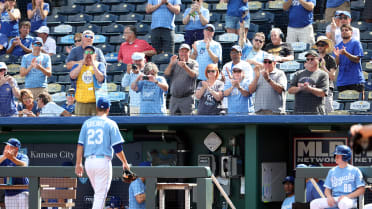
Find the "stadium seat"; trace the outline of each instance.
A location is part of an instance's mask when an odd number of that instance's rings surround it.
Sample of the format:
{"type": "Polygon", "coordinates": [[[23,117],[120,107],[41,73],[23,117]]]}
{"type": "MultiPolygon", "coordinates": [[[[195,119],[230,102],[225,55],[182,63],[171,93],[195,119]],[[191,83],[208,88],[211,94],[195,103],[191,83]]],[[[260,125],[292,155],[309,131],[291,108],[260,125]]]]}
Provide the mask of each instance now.
{"type": "Polygon", "coordinates": [[[185,25],[181,24],[183,25],[176,25],[176,33],[184,34],[185,32],[185,25]]]}
{"type": "Polygon", "coordinates": [[[122,14],[134,12],[136,7],[135,5],[126,3],[122,3],[118,5],[114,5],[112,6],[110,11],[108,12],[115,14],[122,14]]]}
{"type": "Polygon", "coordinates": [[[248,31],[251,32],[255,32],[253,33],[259,32],[259,26],[257,24],[251,23],[250,24],[248,31]]]}
{"type": "Polygon", "coordinates": [[[280,63],[279,65],[279,69],[283,70],[285,72],[294,72],[298,70],[300,70],[304,67],[303,66],[301,63],[294,61],[287,61],[289,62],[280,63]]]}
{"type": "Polygon", "coordinates": [[[123,76],[121,74],[119,75],[114,75],[113,78],[113,82],[119,84],[121,84],[121,81],[123,76]]]}
{"type": "Polygon", "coordinates": [[[65,22],[66,24],[75,25],[84,25],[84,24],[89,22],[91,21],[93,17],[91,15],[83,14],[78,14],[74,15],[71,15],[67,16],[67,20],[65,22]]]}
{"type": "Polygon", "coordinates": [[[183,34],[175,34],[174,41],[176,44],[179,43],[183,43],[185,41],[184,36],[183,34]]]}
{"type": "Polygon", "coordinates": [[[138,4],[148,3],[147,2],[147,0],[126,0],[127,3],[138,4]]]}
{"type": "Polygon", "coordinates": [[[57,76],[55,75],[53,75],[47,78],[47,82],[48,84],[52,83],[56,83],[57,81],[57,76]]]}
{"type": "Polygon", "coordinates": [[[237,42],[239,37],[238,36],[237,34],[229,33],[224,33],[224,34],[217,36],[217,41],[221,43],[221,44],[224,43],[233,43],[237,42]]]}
{"type": "Polygon", "coordinates": [[[52,69],[52,73],[55,75],[65,75],[69,74],[70,70],[67,69],[65,64],[63,63],[59,64],[55,64],[53,63],[52,69]]]}
{"type": "Polygon", "coordinates": [[[55,93],[51,95],[52,99],[52,101],[54,101],[56,103],[61,105],[66,101],[66,92],[57,92],[59,93],[55,93]],[[60,104],[61,102],[62,104],[60,104]]]}
{"type": "Polygon", "coordinates": [[[148,42],[150,45],[151,43],[151,33],[149,33],[143,36],[138,36],[138,39],[144,40],[148,42]]]}
{"type": "Polygon", "coordinates": [[[59,84],[70,84],[71,82],[70,75],[58,75],[57,82],[59,84]]]}
{"type": "Polygon", "coordinates": [[[274,14],[269,12],[261,11],[259,11],[255,13],[251,13],[251,22],[256,23],[273,23],[274,19],[274,14]]]}
{"type": "Polygon", "coordinates": [[[175,24],[183,24],[183,12],[180,12],[179,14],[175,16],[175,24]]]}
{"type": "Polygon", "coordinates": [[[113,82],[113,75],[109,75],[107,74],[106,78],[106,82],[110,83],[113,82]]]}
{"type": "Polygon", "coordinates": [[[362,32],[360,35],[360,38],[362,42],[372,42],[372,31],[364,31],[366,32],[362,32]]]}
{"type": "Polygon", "coordinates": [[[106,12],[110,10],[110,6],[108,5],[97,3],[97,4],[85,6],[85,13],[90,14],[101,14],[106,12]]]}
{"type": "Polygon", "coordinates": [[[48,83],[47,89],[49,93],[53,93],[60,92],[64,91],[64,86],[61,85],[57,83],[50,83],[49,85],[48,83]]]}
{"type": "Polygon", "coordinates": [[[62,35],[74,33],[73,27],[70,25],[64,24],[60,24],[62,25],[59,25],[53,28],[52,33],[49,34],[51,35],[62,35]]]}
{"type": "Polygon", "coordinates": [[[139,23],[135,25],[137,32],[138,35],[144,35],[146,34],[151,30],[150,25],[141,23],[139,23]]]}
{"type": "Polygon", "coordinates": [[[135,13],[129,13],[131,14],[120,15],[117,21],[119,23],[123,23],[134,24],[138,22],[140,22],[144,19],[144,15],[139,14],[135,13]]]}
{"type": "Polygon", "coordinates": [[[126,99],[128,96],[129,95],[125,92],[115,91],[117,92],[109,92],[109,97],[110,101],[121,101],[126,100],[126,99]]]}
{"type": "Polygon", "coordinates": [[[361,16],[361,12],[356,10],[351,10],[351,14],[353,22],[354,21],[359,21],[361,16]]]}
{"type": "Polygon", "coordinates": [[[170,61],[170,57],[171,59],[172,54],[166,53],[161,53],[163,54],[159,54],[152,56],[152,62],[153,62],[158,65],[161,64],[168,64],[170,61]]]}
{"type": "Polygon", "coordinates": [[[62,54],[56,54],[51,56],[51,61],[53,64],[54,65],[64,63],[66,59],[66,56],[62,54]]]}
{"type": "Polygon", "coordinates": [[[100,34],[101,32],[101,27],[97,25],[93,24],[85,24],[87,25],[77,27],[77,28],[76,32],[79,33],[81,33],[86,30],[90,30],[94,32],[96,34],[100,34]]]}
{"type": "Polygon", "coordinates": [[[47,24],[49,27],[52,26],[58,25],[64,23],[66,21],[67,17],[63,15],[55,14],[56,15],[52,15],[48,16],[47,20],[47,24]]]}
{"type": "Polygon", "coordinates": [[[221,18],[221,14],[213,12],[210,12],[210,21],[209,22],[211,23],[220,22],[221,18]]]}
{"type": "Polygon", "coordinates": [[[367,30],[369,25],[369,24],[363,21],[355,21],[357,22],[353,22],[350,24],[354,27],[358,28],[360,31],[361,32],[363,32],[367,30]]]}
{"type": "Polygon", "coordinates": [[[290,43],[292,47],[294,52],[303,52],[309,49],[309,45],[307,43],[301,42],[292,42],[294,43],[290,43]]]}
{"type": "Polygon", "coordinates": [[[22,67],[18,64],[8,64],[7,67],[8,68],[7,73],[11,75],[18,74],[20,71],[20,67],[22,67]]]}
{"type": "Polygon", "coordinates": [[[94,15],[93,17],[93,21],[92,19],[91,23],[96,24],[104,24],[106,25],[114,22],[117,21],[118,17],[118,16],[113,14],[105,13],[106,14],[94,15]]]}
{"type": "Polygon", "coordinates": [[[59,11],[59,14],[64,15],[70,15],[79,14],[83,12],[84,7],[79,5],[73,4],[74,5],[70,5],[62,6],[59,11]]]}
{"type": "MultiPolygon", "coordinates": [[[[152,15],[151,14],[148,14],[144,15],[144,17],[142,21],[142,23],[146,23],[147,24],[152,22],[152,15]]],[[[178,26],[177,24],[176,27],[178,26]]]]}
{"type": "Polygon", "coordinates": [[[105,58],[106,62],[111,63],[117,62],[118,58],[118,53],[116,52],[111,52],[113,53],[109,53],[105,54],[105,58]]]}
{"type": "Polygon", "coordinates": [[[113,23],[107,26],[103,26],[102,29],[102,34],[105,35],[120,35],[124,30],[124,26],[120,24],[113,23]]]}
{"type": "Polygon", "coordinates": [[[16,80],[18,85],[26,83],[25,82],[25,77],[21,76],[19,75],[21,74],[17,74],[13,76],[16,80]]]}
{"type": "Polygon", "coordinates": [[[115,46],[109,44],[103,43],[105,44],[100,44],[96,46],[96,47],[101,49],[104,54],[115,52],[115,46]]]}
{"type": "Polygon", "coordinates": [[[105,43],[107,42],[107,38],[103,35],[98,35],[96,34],[94,38],[94,42],[92,43],[96,44],[100,44],[105,43]]]}
{"type": "Polygon", "coordinates": [[[12,64],[16,62],[17,58],[17,57],[10,54],[4,54],[0,56],[0,62],[5,62],[7,64],[12,64]]]}
{"type": "Polygon", "coordinates": [[[119,44],[119,45],[125,41],[122,35],[114,35],[116,36],[111,36],[109,39],[109,43],[115,45],[119,44]]]}
{"type": "Polygon", "coordinates": [[[252,11],[257,11],[263,9],[263,5],[264,5],[262,2],[258,1],[250,1],[248,2],[249,4],[249,9],[250,13],[252,11]]]}
{"type": "Polygon", "coordinates": [[[356,2],[355,0],[350,2],[351,4],[350,6],[352,10],[357,10],[362,11],[365,7],[364,1],[357,0],[356,2]]]}
{"type": "Polygon", "coordinates": [[[126,103],[116,101],[112,101],[111,103],[110,110],[110,115],[128,115],[129,111],[128,106],[124,104],[126,103]]]}
{"type": "Polygon", "coordinates": [[[352,113],[359,113],[366,112],[370,110],[370,102],[366,101],[355,101],[353,102],[347,102],[345,105],[345,109],[351,112],[352,113]]]}
{"type": "Polygon", "coordinates": [[[283,2],[285,1],[268,1],[266,4],[265,10],[272,11],[283,11],[283,2]]]}
{"type": "Polygon", "coordinates": [[[119,86],[117,84],[113,83],[107,83],[107,91],[109,92],[113,92],[118,91],[119,86]]]}
{"type": "Polygon", "coordinates": [[[136,5],[136,10],[135,8],[136,13],[142,13],[142,14],[146,13],[146,11],[147,3],[143,4],[136,5]]]}
{"type": "Polygon", "coordinates": [[[73,0],[74,5],[75,4],[84,5],[89,5],[94,4],[98,2],[98,0],[73,0]]]}
{"type": "Polygon", "coordinates": [[[326,28],[328,25],[328,23],[322,22],[316,22],[312,25],[314,26],[314,31],[318,32],[319,33],[324,33],[326,32],[326,28]]]}
{"type": "Polygon", "coordinates": [[[100,1],[104,4],[112,5],[110,4],[119,4],[125,1],[123,0],[102,0],[100,1]]]}
{"type": "Polygon", "coordinates": [[[360,100],[362,98],[361,93],[358,92],[354,90],[344,90],[346,91],[338,92],[338,95],[337,100],[347,100],[351,101],[360,100]]]}
{"type": "Polygon", "coordinates": [[[368,62],[363,62],[362,65],[364,71],[368,72],[372,72],[372,62],[371,64],[368,60],[368,62]]]}
{"type": "Polygon", "coordinates": [[[367,98],[368,100],[372,100],[372,91],[369,91],[367,95],[368,95],[367,98]]]}
{"type": "MultiPolygon", "coordinates": [[[[207,0],[203,1],[211,4],[216,4],[220,2],[220,0],[207,0]]],[[[190,2],[191,2],[191,1],[190,0],[190,2]]]]}
{"type": "Polygon", "coordinates": [[[124,63],[110,63],[112,64],[108,64],[107,69],[107,73],[110,74],[116,74],[126,72],[127,65],[124,63]]]}
{"type": "Polygon", "coordinates": [[[215,28],[215,32],[218,33],[224,33],[225,31],[225,29],[224,24],[220,23],[216,24],[214,24],[215,28]]]}
{"type": "Polygon", "coordinates": [[[367,61],[371,60],[372,54],[372,50],[366,49],[368,50],[365,50],[363,51],[364,55],[362,58],[362,61],[367,61]]]}
{"type": "Polygon", "coordinates": [[[212,12],[213,10],[223,12],[221,11],[226,11],[227,9],[227,3],[217,3],[219,4],[214,4],[212,7],[212,12]]]}
{"type": "Polygon", "coordinates": [[[332,101],[332,105],[334,110],[337,111],[344,110],[344,103],[343,103],[336,101],[332,101]]]}
{"type": "Polygon", "coordinates": [[[372,49],[372,42],[368,43],[367,44],[367,49],[372,49]]]}
{"type": "Polygon", "coordinates": [[[168,66],[168,64],[160,64],[159,67],[159,75],[164,75],[165,70],[168,66]]]}
{"type": "Polygon", "coordinates": [[[306,52],[296,53],[295,54],[295,60],[299,62],[305,62],[306,61],[306,57],[305,56],[307,52],[305,51],[306,52]]]}
{"type": "Polygon", "coordinates": [[[74,35],[65,35],[67,36],[59,37],[57,39],[57,44],[60,45],[73,45],[74,43],[74,35]]]}
{"type": "Polygon", "coordinates": [[[286,110],[288,114],[291,114],[294,110],[294,101],[287,101],[286,104],[286,110]]]}

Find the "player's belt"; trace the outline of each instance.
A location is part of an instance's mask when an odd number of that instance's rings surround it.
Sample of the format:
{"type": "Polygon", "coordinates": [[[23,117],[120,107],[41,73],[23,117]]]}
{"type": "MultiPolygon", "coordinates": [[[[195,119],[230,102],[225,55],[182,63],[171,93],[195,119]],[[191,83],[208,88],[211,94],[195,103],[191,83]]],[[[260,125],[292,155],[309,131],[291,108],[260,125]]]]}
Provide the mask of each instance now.
{"type": "Polygon", "coordinates": [[[105,156],[103,155],[91,155],[87,157],[88,159],[97,158],[105,158],[105,156]]]}

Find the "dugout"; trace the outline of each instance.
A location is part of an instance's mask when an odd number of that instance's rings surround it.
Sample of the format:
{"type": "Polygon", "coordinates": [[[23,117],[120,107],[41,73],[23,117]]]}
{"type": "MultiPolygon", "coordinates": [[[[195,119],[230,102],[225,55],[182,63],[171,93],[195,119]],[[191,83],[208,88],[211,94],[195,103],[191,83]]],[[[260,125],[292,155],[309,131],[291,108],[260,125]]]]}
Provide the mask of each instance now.
{"type": "MultiPolygon", "coordinates": [[[[284,162],[286,166],[285,175],[291,175],[295,163],[302,160],[306,165],[315,160],[328,164],[331,157],[329,148],[343,140],[347,140],[347,132],[351,124],[360,123],[372,123],[372,117],[367,115],[327,116],[303,116],[289,115],[287,116],[178,116],[160,117],[123,117],[115,116],[111,118],[117,122],[123,135],[127,140],[124,149],[130,162],[136,165],[145,159],[152,159],[155,164],[184,165],[198,165],[198,155],[212,154],[216,161],[216,176],[220,176],[223,156],[230,156],[234,153],[237,160],[237,174],[230,178],[228,189],[232,200],[237,208],[256,208],[265,209],[278,208],[281,202],[262,202],[262,163],[284,162]],[[204,144],[204,140],[211,132],[215,132],[222,140],[222,144],[212,153],[204,144]],[[326,141],[328,145],[324,145],[323,141],[326,141]],[[230,139],[235,138],[235,143],[230,139]],[[244,180],[239,176],[245,176],[244,180]],[[303,146],[299,150],[298,146],[303,146]]],[[[3,118],[0,122],[1,129],[0,136],[0,141],[5,141],[11,137],[18,137],[25,146],[27,154],[30,158],[30,165],[59,166],[67,162],[75,162],[75,154],[76,144],[80,128],[86,117],[72,117],[68,118],[3,118]]],[[[178,205],[183,196],[173,192],[167,195],[169,208],[179,208],[178,205]]],[[[92,198],[86,194],[78,194],[76,208],[86,208],[92,198]]],[[[109,198],[124,187],[118,179],[113,179],[112,187],[109,194],[109,198]]],[[[371,165],[372,157],[368,155],[354,157],[359,165],[371,165]]],[[[215,188],[215,204],[213,208],[221,208],[222,199],[215,188]]],[[[78,189],[85,185],[89,189],[85,182],[79,182],[78,189]]],[[[367,194],[366,203],[371,201],[367,194]]],[[[114,160],[113,165],[117,164],[119,160],[114,160]]],[[[275,172],[270,178],[276,178],[275,172]]],[[[125,197],[120,198],[124,201],[125,197]]]]}

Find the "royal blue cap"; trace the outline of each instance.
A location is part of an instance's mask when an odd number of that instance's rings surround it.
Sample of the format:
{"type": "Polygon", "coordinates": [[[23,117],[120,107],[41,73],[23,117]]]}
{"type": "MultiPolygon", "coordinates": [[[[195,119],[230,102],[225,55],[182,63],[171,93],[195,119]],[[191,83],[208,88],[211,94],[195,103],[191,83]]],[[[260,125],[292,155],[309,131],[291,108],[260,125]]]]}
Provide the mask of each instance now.
{"type": "Polygon", "coordinates": [[[350,19],[351,17],[351,16],[350,12],[346,11],[342,11],[340,10],[335,12],[335,16],[337,16],[344,15],[349,17],[350,19]]]}
{"type": "Polygon", "coordinates": [[[21,147],[21,143],[18,139],[14,138],[10,138],[7,142],[3,142],[6,144],[14,147],[20,148],[21,147]]]}
{"type": "Polygon", "coordinates": [[[290,182],[290,183],[294,184],[294,177],[292,176],[289,176],[285,177],[282,183],[285,184],[286,182],[290,182]]]}
{"type": "Polygon", "coordinates": [[[34,44],[35,43],[41,43],[43,46],[43,41],[40,37],[36,37],[34,38],[32,43],[34,44]]]}
{"type": "Polygon", "coordinates": [[[100,97],[97,102],[97,107],[101,109],[107,109],[109,108],[111,104],[109,100],[103,97],[100,97]]]}

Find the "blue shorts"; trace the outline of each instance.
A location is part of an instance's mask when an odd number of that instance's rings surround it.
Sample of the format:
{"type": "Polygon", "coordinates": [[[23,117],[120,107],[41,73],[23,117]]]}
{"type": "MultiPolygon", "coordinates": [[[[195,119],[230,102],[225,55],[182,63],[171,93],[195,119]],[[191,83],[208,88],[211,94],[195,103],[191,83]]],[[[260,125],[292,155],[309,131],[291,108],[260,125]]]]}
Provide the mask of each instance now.
{"type": "MultiPolygon", "coordinates": [[[[238,17],[226,15],[225,18],[225,28],[228,29],[239,29],[240,27],[240,17],[238,17]]],[[[250,23],[250,19],[244,21],[245,28],[249,28],[250,23]]]]}

